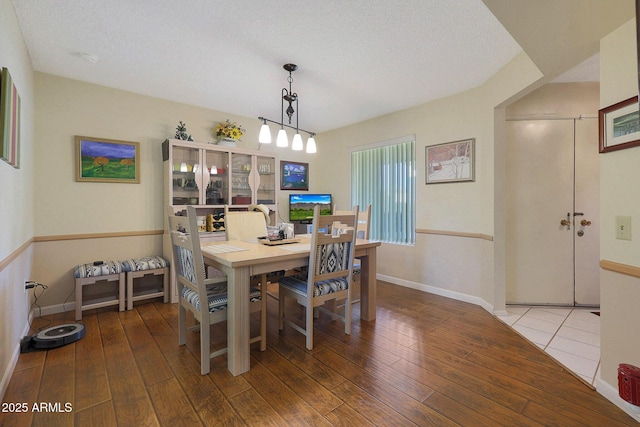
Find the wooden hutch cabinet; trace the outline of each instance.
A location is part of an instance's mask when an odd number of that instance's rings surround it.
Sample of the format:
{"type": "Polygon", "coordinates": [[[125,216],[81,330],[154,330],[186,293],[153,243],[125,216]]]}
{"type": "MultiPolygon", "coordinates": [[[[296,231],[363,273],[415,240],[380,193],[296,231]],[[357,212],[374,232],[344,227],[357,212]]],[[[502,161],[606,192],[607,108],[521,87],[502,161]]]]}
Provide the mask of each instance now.
{"type": "MultiPolygon", "coordinates": [[[[173,139],[167,139],[162,144],[164,171],[164,208],[163,213],[165,217],[164,256],[171,260],[171,246],[170,237],[167,232],[166,206],[170,206],[174,213],[185,211],[187,205],[195,206],[199,219],[200,237],[202,242],[225,239],[224,226],[224,206],[229,205],[230,210],[246,210],[250,204],[262,204],[268,207],[272,215],[272,224],[276,222],[278,184],[275,154],[265,153],[240,148],[173,139]]],[[[173,276],[171,282],[172,294],[172,303],[177,300],[175,281],[173,276]]]]}

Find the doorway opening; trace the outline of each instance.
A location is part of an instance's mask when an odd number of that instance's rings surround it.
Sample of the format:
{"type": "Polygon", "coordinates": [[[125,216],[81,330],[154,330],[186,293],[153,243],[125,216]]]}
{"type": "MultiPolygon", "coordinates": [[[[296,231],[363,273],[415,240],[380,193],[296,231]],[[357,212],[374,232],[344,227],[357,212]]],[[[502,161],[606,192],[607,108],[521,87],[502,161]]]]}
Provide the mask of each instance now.
{"type": "Polygon", "coordinates": [[[505,219],[506,223],[506,304],[576,306],[599,306],[599,166],[597,113],[599,98],[598,83],[547,84],[506,108],[506,181],[505,185],[506,205],[505,219]]]}

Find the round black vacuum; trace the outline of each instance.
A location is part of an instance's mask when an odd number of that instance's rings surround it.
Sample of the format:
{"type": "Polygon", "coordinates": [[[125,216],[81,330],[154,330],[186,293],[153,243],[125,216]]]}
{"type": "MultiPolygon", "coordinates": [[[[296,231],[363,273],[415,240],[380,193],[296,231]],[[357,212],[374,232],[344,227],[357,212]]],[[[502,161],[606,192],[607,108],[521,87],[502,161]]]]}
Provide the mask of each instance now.
{"type": "Polygon", "coordinates": [[[85,325],[80,323],[66,324],[51,327],[43,330],[32,336],[27,336],[22,339],[21,344],[21,352],[26,352],[41,349],[50,349],[60,347],[74,342],[85,336],[86,330],[85,325]]]}

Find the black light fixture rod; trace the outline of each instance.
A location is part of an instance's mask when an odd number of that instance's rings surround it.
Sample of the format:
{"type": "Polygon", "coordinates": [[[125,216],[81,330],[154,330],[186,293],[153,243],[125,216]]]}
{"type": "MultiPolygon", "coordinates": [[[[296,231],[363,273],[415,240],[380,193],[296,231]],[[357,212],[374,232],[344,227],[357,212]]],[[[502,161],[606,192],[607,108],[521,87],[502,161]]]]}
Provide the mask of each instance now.
{"type": "Polygon", "coordinates": [[[312,137],[315,137],[316,133],[293,126],[289,125],[279,122],[262,117],[258,117],[258,119],[276,124],[280,126],[287,127],[296,130],[302,131],[308,134],[312,137]]]}

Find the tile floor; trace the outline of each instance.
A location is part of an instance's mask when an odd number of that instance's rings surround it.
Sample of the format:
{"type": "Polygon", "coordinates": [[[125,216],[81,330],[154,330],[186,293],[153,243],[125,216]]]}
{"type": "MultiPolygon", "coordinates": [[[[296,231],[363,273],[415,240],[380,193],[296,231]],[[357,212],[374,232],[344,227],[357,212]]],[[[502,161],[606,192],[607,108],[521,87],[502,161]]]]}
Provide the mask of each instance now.
{"type": "Polygon", "coordinates": [[[537,345],[555,359],[581,377],[588,383],[595,387],[595,380],[599,377],[600,361],[600,316],[592,313],[600,310],[592,308],[571,308],[507,306],[507,316],[498,316],[498,318],[513,328],[526,338],[537,345]]]}

